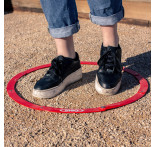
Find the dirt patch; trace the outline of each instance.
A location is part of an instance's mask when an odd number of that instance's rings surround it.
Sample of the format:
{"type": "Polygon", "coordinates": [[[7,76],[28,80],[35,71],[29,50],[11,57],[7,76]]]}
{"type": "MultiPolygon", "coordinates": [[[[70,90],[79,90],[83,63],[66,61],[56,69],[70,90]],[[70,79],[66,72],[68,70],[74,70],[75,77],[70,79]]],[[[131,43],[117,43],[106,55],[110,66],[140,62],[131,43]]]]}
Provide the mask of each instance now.
{"type": "MultiPolygon", "coordinates": [[[[85,114],[60,114],[34,110],[22,106],[10,99],[5,89],[5,141],[5,146],[33,146],[37,147],[50,146],[86,146],[123,147],[145,147],[149,147],[151,143],[151,123],[150,106],[151,108],[150,89],[143,98],[132,104],[116,109],[104,112],[85,114]]],[[[47,23],[43,14],[27,13],[18,13],[5,14],[5,55],[4,53],[5,61],[5,88],[11,78],[18,73],[30,68],[49,63],[56,55],[56,48],[53,40],[48,33],[47,28],[47,23]]],[[[36,81],[44,74],[47,69],[42,69],[22,77],[17,83],[16,88],[22,97],[33,103],[46,106],[70,108],[86,108],[97,107],[126,99],[136,93],[139,88],[138,81],[132,76],[124,72],[121,88],[119,93],[113,96],[104,96],[100,95],[95,91],[94,84],[97,66],[89,65],[82,65],[83,79],[67,87],[65,91],[58,96],[52,99],[40,99],[32,97],[32,89],[36,81]]],[[[120,44],[122,48],[122,61],[123,65],[138,72],[150,82],[151,70],[151,62],[150,60],[151,54],[150,50],[151,46],[151,29],[148,27],[143,27],[131,25],[118,24],[118,30],[120,38],[120,44]]],[[[81,61],[98,61],[100,49],[102,39],[99,27],[86,20],[80,19],[81,29],[74,37],[76,51],[79,53],[81,61]]]]}

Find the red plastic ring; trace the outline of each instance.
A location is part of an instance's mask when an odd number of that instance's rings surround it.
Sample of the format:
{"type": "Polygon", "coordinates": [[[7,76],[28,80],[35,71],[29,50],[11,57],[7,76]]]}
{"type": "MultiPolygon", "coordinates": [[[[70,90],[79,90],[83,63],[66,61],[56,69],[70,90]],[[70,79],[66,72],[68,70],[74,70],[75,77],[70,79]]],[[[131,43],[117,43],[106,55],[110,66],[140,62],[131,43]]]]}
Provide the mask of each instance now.
{"type": "MultiPolygon", "coordinates": [[[[9,82],[7,86],[7,91],[9,96],[15,101],[20,104],[29,108],[31,108],[37,110],[47,111],[61,113],[88,113],[105,111],[107,110],[116,108],[121,107],[134,102],[143,97],[146,93],[148,89],[148,83],[146,79],[144,78],[138,73],[130,69],[123,68],[125,69],[122,69],[135,77],[135,78],[139,80],[140,86],[140,87],[137,93],[131,97],[125,100],[115,103],[108,105],[103,106],[95,108],[79,109],[74,109],[56,108],[52,107],[42,106],[35,104],[32,103],[22,98],[16,93],[15,88],[16,83],[21,77],[30,73],[37,70],[49,67],[51,66],[51,64],[48,64],[44,65],[32,68],[18,74],[12,78],[9,82]]],[[[81,64],[90,65],[97,65],[97,62],[90,62],[82,61],[81,64]]]]}

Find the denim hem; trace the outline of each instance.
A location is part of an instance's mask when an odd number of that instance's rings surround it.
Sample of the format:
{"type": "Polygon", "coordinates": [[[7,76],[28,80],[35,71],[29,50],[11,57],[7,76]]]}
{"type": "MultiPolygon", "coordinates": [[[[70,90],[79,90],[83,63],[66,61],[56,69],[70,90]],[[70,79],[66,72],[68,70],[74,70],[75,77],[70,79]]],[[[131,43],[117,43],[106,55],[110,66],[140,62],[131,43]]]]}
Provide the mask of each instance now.
{"type": "Polygon", "coordinates": [[[99,16],[95,16],[90,13],[89,17],[90,17],[92,23],[99,25],[107,26],[108,25],[113,25],[120,21],[124,16],[124,8],[122,8],[121,11],[120,11],[117,13],[110,16],[104,17],[99,16]]]}
{"type": "Polygon", "coordinates": [[[80,30],[80,26],[78,21],[77,23],[64,27],[60,28],[50,28],[49,26],[48,30],[51,36],[55,38],[63,38],[68,37],[74,34],[75,33],[76,33],[80,30]]]}

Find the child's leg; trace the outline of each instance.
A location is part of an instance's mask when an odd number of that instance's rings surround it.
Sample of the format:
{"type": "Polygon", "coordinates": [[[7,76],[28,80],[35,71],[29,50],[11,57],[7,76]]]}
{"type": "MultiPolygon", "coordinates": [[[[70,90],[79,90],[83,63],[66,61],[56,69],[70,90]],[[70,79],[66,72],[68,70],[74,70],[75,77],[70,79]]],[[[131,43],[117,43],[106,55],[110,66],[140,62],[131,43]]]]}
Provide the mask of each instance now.
{"type": "Polygon", "coordinates": [[[71,37],[59,38],[55,38],[56,45],[57,49],[57,54],[58,56],[61,55],[65,57],[74,58],[75,58],[75,52],[74,47],[73,36],[69,36],[71,37]]]}
{"type": "Polygon", "coordinates": [[[118,46],[119,38],[118,39],[117,28],[117,22],[119,22],[124,16],[124,10],[122,4],[122,0],[88,0],[88,3],[90,7],[90,18],[93,23],[101,26],[102,34],[103,38],[103,42],[104,46],[118,46]]]}
{"type": "Polygon", "coordinates": [[[116,47],[118,46],[119,42],[119,37],[117,31],[117,24],[110,26],[101,26],[101,30],[103,39],[103,43],[105,47],[111,46],[116,47]]]}
{"type": "Polygon", "coordinates": [[[79,26],[78,15],[75,0],[41,0],[41,3],[43,10],[44,13],[48,22],[48,26],[49,32],[54,39],[55,39],[57,50],[57,56],[62,55],[65,57],[69,57],[73,58],[75,57],[75,53],[73,39],[73,34],[78,32],[80,28],[79,26]]]}
{"type": "Polygon", "coordinates": [[[41,0],[42,7],[45,15],[48,22],[49,27],[49,32],[53,37],[55,39],[57,50],[57,54],[58,56],[52,60],[51,66],[43,77],[39,80],[36,83],[33,90],[33,96],[41,98],[50,98],[55,96],[59,94],[64,90],[66,86],[79,80],[82,78],[82,73],[81,66],[78,54],[76,52],[75,54],[73,39],[73,34],[78,32],[79,31],[79,27],[78,16],[76,7],[75,0],[41,0]]]}
{"type": "Polygon", "coordinates": [[[103,94],[107,94],[109,95],[114,94],[119,90],[121,83],[122,74],[121,69],[122,71],[121,60],[121,49],[119,45],[119,38],[117,32],[117,22],[118,22],[123,18],[124,14],[124,10],[122,4],[122,0],[88,0],[88,1],[90,8],[90,18],[92,22],[96,24],[101,26],[102,33],[103,39],[103,43],[101,47],[100,55],[100,59],[98,61],[99,68],[96,75],[95,86],[96,89],[98,93],[103,94]]]}

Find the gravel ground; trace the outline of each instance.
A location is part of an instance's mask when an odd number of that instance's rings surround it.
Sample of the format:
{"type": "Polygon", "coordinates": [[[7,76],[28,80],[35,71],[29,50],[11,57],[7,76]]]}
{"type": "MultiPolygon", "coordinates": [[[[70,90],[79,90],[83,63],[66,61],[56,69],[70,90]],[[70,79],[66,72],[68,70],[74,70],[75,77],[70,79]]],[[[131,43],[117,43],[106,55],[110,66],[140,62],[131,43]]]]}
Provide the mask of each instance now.
{"type": "MultiPolygon", "coordinates": [[[[48,34],[47,27],[47,23],[43,14],[18,12],[4,15],[5,29],[5,44],[4,48],[5,76],[4,80],[5,88],[4,96],[5,108],[4,112],[5,114],[5,138],[4,142],[6,147],[37,147],[56,146],[69,147],[67,146],[88,147],[151,147],[151,104],[150,83],[148,92],[144,97],[132,104],[116,109],[104,112],[85,114],[63,114],[55,113],[33,110],[18,104],[9,97],[6,90],[7,84],[11,78],[20,72],[30,68],[45,64],[50,63],[52,58],[56,57],[56,49],[53,38],[48,34]]],[[[17,83],[16,88],[20,95],[25,99],[36,104],[55,107],[72,108],[84,108],[97,107],[126,99],[136,93],[139,87],[138,81],[132,76],[126,73],[123,74],[123,78],[121,88],[117,94],[113,96],[106,96],[100,95],[95,91],[94,82],[97,66],[87,65],[82,65],[83,75],[83,79],[76,83],[67,87],[65,91],[58,96],[52,99],[40,99],[32,97],[32,89],[36,81],[44,74],[47,69],[42,69],[22,77],[17,83]]],[[[122,48],[122,61],[123,65],[138,72],[150,82],[151,78],[151,28],[124,24],[118,24],[118,30],[120,38],[120,44],[122,48]]],[[[80,56],[81,61],[98,61],[100,49],[102,39],[99,27],[93,24],[88,20],[80,19],[81,29],[78,33],[74,35],[75,47],[80,56]]]]}

